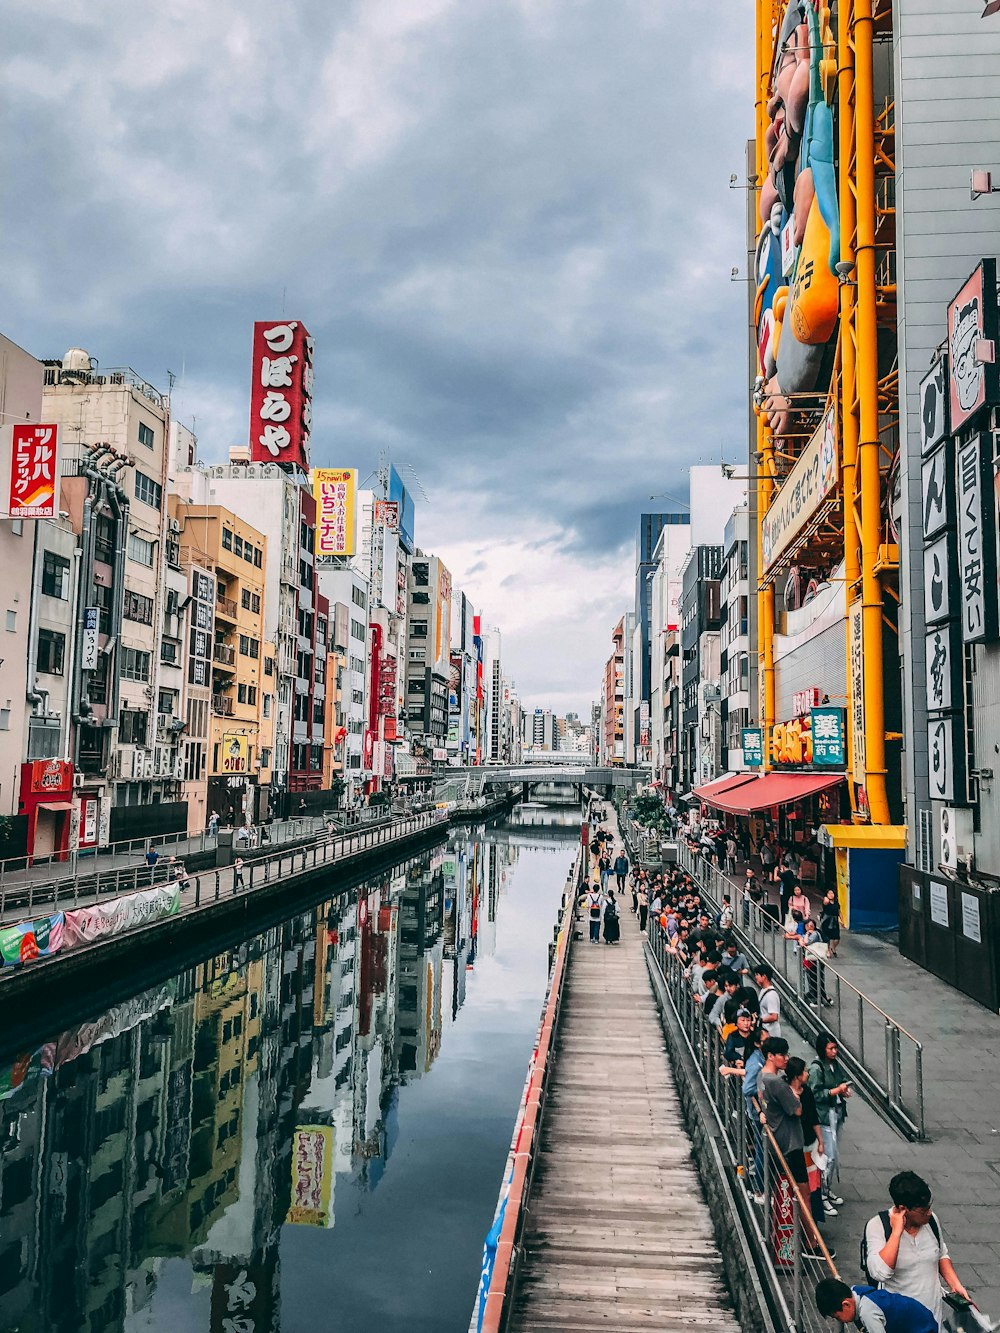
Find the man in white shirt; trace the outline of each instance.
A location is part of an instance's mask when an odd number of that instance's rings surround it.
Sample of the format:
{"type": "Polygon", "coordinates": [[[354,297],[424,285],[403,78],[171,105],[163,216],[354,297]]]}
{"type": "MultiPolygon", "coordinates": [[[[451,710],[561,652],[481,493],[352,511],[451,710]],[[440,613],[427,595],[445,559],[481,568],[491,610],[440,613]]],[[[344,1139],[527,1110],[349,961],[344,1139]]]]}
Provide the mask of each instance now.
{"type": "Polygon", "coordinates": [[[780,1012],[780,1001],[778,993],[773,984],[773,971],[769,963],[761,962],[755,966],[754,977],[759,993],[760,1016],[763,1029],[767,1037],[781,1037],[780,1012]]]}
{"type": "Polygon", "coordinates": [[[888,1187],[894,1207],[871,1218],[866,1227],[862,1251],[863,1261],[870,1279],[887,1290],[914,1299],[929,1309],[940,1327],[943,1319],[942,1279],[951,1291],[967,1298],[968,1293],[957,1277],[938,1219],[931,1209],[931,1191],[926,1182],[913,1172],[904,1171],[893,1177],[888,1187]]]}

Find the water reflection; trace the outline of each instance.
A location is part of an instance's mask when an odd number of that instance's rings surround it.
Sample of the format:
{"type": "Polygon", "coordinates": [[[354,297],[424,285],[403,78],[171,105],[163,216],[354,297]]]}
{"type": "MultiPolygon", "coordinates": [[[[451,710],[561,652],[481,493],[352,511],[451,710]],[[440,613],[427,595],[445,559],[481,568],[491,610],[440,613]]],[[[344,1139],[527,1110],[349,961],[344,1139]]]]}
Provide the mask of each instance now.
{"type": "MultiPolygon", "coordinates": [[[[319,1301],[325,1328],[465,1328],[475,1289],[482,1236],[487,1228],[545,985],[545,947],[566,869],[567,845],[521,843],[528,816],[486,838],[461,836],[394,873],[307,911],[27,1051],[0,1069],[0,1328],[25,1331],[166,1329],[242,1333],[315,1328],[319,1301]]],[[[570,837],[579,825],[577,815],[564,824],[570,837]]]]}

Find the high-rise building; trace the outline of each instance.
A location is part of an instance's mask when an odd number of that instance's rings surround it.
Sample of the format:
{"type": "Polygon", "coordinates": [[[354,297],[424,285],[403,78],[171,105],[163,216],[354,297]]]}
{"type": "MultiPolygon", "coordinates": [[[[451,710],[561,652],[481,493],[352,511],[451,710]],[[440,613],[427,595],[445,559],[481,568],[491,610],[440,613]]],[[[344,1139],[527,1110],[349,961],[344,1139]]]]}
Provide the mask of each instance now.
{"type": "Polygon", "coordinates": [[[408,730],[414,741],[432,752],[436,750],[438,760],[444,757],[448,732],[449,694],[451,679],[451,634],[452,582],[450,573],[438,557],[418,550],[414,554],[410,565],[408,591],[406,688],[406,718],[408,730]]]}

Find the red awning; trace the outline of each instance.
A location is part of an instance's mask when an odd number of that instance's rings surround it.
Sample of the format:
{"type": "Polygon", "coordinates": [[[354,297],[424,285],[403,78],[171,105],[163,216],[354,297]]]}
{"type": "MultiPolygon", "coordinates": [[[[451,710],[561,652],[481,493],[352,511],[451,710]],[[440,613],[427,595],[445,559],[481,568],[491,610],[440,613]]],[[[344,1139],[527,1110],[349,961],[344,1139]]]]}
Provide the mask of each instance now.
{"type": "Polygon", "coordinates": [[[747,814],[770,807],[787,805],[837,785],[845,780],[844,774],[823,774],[800,772],[772,772],[753,778],[749,782],[731,786],[722,796],[702,797],[709,805],[733,814],[747,814]]]}
{"type": "Polygon", "coordinates": [[[732,774],[699,787],[694,787],[691,794],[709,804],[713,804],[713,797],[746,785],[757,780],[757,774],[745,772],[733,775],[732,774]]]}
{"type": "Polygon", "coordinates": [[[37,809],[46,811],[59,812],[71,811],[73,807],[71,802],[65,801],[54,801],[50,802],[39,802],[37,809]]]}

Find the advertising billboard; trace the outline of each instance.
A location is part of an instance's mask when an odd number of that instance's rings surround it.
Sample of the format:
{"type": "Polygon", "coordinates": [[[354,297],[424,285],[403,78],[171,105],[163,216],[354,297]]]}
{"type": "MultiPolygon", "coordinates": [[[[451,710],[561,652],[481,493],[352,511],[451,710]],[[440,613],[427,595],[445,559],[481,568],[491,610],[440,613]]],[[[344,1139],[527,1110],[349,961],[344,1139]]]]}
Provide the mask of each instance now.
{"type": "Polygon", "coordinates": [[[996,261],[984,258],[948,306],[949,417],[951,432],[956,432],[985,405],[997,403],[1000,389],[1000,365],[984,355],[983,343],[996,343],[998,335],[998,311],[996,289],[996,261]]]}
{"type": "Polygon", "coordinates": [[[762,559],[765,569],[770,569],[804,528],[837,485],[839,474],[836,415],[832,407],[808,442],[778,491],[761,524],[762,559]]]}
{"type": "Polygon", "coordinates": [[[309,443],[312,420],[313,366],[313,341],[301,321],[261,321],[254,324],[250,426],[251,460],[262,463],[274,462],[306,472],[309,467],[309,443]]]}
{"type": "Polygon", "coordinates": [[[238,733],[224,733],[219,760],[220,771],[227,774],[243,774],[248,772],[249,766],[249,737],[238,733]]]}
{"type": "Polygon", "coordinates": [[[354,555],[356,547],[356,469],[315,469],[312,474],[312,489],[316,505],[315,554],[319,557],[341,557],[354,555]]]}
{"type": "Polygon", "coordinates": [[[9,518],[54,518],[56,513],[56,489],[58,473],[58,431],[55,425],[20,425],[12,427],[11,465],[9,491],[9,518]]]}
{"type": "Polygon", "coordinates": [[[412,555],[414,550],[414,502],[394,466],[390,465],[388,479],[388,501],[397,506],[398,532],[400,543],[406,553],[412,555]]]}

